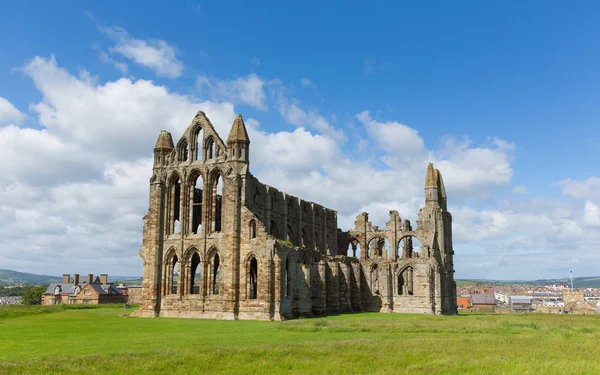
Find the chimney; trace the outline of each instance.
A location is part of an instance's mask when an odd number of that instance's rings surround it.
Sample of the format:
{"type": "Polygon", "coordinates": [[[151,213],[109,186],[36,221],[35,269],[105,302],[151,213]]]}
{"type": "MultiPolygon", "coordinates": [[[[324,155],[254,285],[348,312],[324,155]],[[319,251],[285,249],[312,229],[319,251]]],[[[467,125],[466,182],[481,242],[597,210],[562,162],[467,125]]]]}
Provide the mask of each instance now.
{"type": "Polygon", "coordinates": [[[108,283],[108,275],[106,274],[101,274],[100,277],[100,281],[102,285],[107,285],[108,283]]]}
{"type": "Polygon", "coordinates": [[[68,284],[70,281],[70,274],[63,274],[62,279],[62,283],[64,284],[68,284]]]}
{"type": "Polygon", "coordinates": [[[93,282],[93,276],[95,275],[91,274],[88,274],[88,284],[92,284],[93,282]]]}
{"type": "Polygon", "coordinates": [[[77,274],[74,274],[73,283],[75,285],[79,285],[79,276],[81,275],[77,274]]]}

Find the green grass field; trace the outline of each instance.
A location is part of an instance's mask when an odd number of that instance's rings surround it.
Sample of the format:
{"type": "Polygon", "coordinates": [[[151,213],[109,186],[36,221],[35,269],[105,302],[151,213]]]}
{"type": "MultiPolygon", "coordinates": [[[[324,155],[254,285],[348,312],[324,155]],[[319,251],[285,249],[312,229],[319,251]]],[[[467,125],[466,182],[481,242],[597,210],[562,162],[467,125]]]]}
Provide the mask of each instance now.
{"type": "Polygon", "coordinates": [[[258,374],[286,373],[361,374],[600,374],[600,316],[468,314],[450,317],[367,313],[280,322],[224,321],[185,319],[147,319],[126,317],[132,311],[116,306],[88,309],[71,309],[63,307],[20,307],[8,308],[0,306],[0,373],[5,374],[217,374],[253,373],[258,374]]]}

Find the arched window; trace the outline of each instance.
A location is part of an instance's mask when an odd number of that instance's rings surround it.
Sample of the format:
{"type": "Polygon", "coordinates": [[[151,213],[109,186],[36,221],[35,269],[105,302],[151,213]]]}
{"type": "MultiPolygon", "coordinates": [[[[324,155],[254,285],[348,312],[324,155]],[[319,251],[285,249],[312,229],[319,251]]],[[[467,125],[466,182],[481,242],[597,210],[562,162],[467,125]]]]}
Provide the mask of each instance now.
{"type": "Polygon", "coordinates": [[[207,159],[213,159],[215,156],[215,144],[213,139],[212,137],[208,139],[206,143],[206,147],[207,159]]]}
{"type": "Polygon", "coordinates": [[[203,149],[202,144],[203,146],[204,135],[203,128],[199,126],[195,135],[196,145],[196,160],[202,160],[203,149]]]}
{"type": "Polygon", "coordinates": [[[384,256],[385,246],[385,239],[380,237],[376,237],[371,239],[367,245],[367,257],[369,258],[382,257],[384,256]]]}
{"type": "Polygon", "coordinates": [[[170,200],[171,206],[169,211],[171,216],[168,234],[179,233],[180,229],[180,222],[181,218],[180,214],[181,198],[181,182],[178,176],[176,174],[172,179],[170,186],[170,200]]]}
{"type": "Polygon", "coordinates": [[[169,278],[169,283],[171,287],[170,292],[172,294],[177,294],[177,290],[178,270],[178,259],[176,255],[174,255],[172,259],[169,278]]]}
{"type": "Polygon", "coordinates": [[[253,219],[252,219],[249,224],[249,239],[253,239],[256,238],[256,221],[253,219]]]}
{"type": "Polygon", "coordinates": [[[270,226],[270,235],[276,238],[279,238],[279,230],[276,221],[272,220],[271,219],[270,226]]]}
{"type": "Polygon", "coordinates": [[[248,288],[248,293],[249,299],[257,299],[257,280],[258,264],[256,258],[252,257],[249,263],[248,288]]]}
{"type": "Polygon", "coordinates": [[[414,271],[412,267],[408,267],[398,274],[398,278],[397,289],[398,295],[414,295],[413,282],[413,275],[414,271]]]}
{"type": "Polygon", "coordinates": [[[202,216],[203,194],[203,182],[202,175],[198,174],[198,175],[195,179],[193,188],[192,189],[192,207],[191,211],[192,217],[190,221],[191,223],[191,233],[197,234],[201,233],[202,223],[202,216]]]}
{"type": "Polygon", "coordinates": [[[213,182],[212,196],[213,198],[212,202],[213,216],[213,230],[216,232],[220,232],[222,228],[222,218],[223,190],[223,186],[221,182],[221,178],[220,174],[214,175],[213,182]]]}
{"type": "Polygon", "coordinates": [[[318,232],[315,232],[314,235],[314,246],[315,250],[319,250],[321,246],[320,239],[318,232]]]}
{"type": "Polygon", "coordinates": [[[189,156],[189,146],[186,140],[182,139],[179,144],[178,149],[178,160],[181,161],[187,161],[189,156]]]}
{"type": "Polygon", "coordinates": [[[414,258],[419,257],[420,249],[421,249],[421,245],[419,241],[416,237],[412,236],[404,236],[399,242],[397,250],[398,258],[414,258]]]}
{"type": "Polygon", "coordinates": [[[190,294],[200,294],[200,280],[201,280],[200,276],[201,268],[199,267],[200,263],[200,258],[198,253],[195,251],[191,259],[190,272],[190,284],[189,282],[190,288],[190,294]]]}
{"type": "Polygon", "coordinates": [[[289,255],[286,259],[285,268],[285,287],[284,289],[285,293],[285,297],[289,297],[291,294],[292,283],[291,276],[292,276],[290,266],[290,259],[289,255]]]}
{"type": "Polygon", "coordinates": [[[352,239],[349,244],[348,247],[347,252],[347,256],[354,257],[359,257],[360,255],[360,244],[357,239],[352,239]]]}
{"type": "Polygon", "coordinates": [[[371,292],[375,294],[379,294],[379,268],[377,264],[374,264],[371,269],[370,276],[370,280],[371,292]]]}
{"type": "Polygon", "coordinates": [[[219,289],[220,267],[220,259],[218,254],[215,254],[213,260],[213,265],[212,269],[213,273],[212,278],[212,293],[215,294],[219,294],[219,289]]]}

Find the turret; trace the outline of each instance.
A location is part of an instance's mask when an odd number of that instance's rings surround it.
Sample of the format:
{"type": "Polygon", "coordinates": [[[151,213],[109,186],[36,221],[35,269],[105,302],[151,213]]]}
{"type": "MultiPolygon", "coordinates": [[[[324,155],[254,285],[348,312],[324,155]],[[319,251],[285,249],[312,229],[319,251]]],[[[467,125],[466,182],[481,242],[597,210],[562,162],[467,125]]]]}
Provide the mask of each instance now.
{"type": "Polygon", "coordinates": [[[248,163],[249,159],[249,146],[250,142],[249,137],[242,117],[239,113],[233,123],[232,127],[227,140],[227,144],[229,152],[229,160],[239,160],[248,163]]]}
{"type": "Polygon", "coordinates": [[[436,171],[434,168],[432,163],[429,163],[426,174],[426,178],[424,190],[425,194],[425,206],[434,207],[440,207],[439,198],[439,185],[438,183],[439,179],[436,175],[436,171]]]}
{"type": "Polygon", "coordinates": [[[161,167],[165,165],[167,156],[171,153],[174,148],[173,140],[171,134],[165,130],[161,130],[154,149],[154,167],[161,167]]]}

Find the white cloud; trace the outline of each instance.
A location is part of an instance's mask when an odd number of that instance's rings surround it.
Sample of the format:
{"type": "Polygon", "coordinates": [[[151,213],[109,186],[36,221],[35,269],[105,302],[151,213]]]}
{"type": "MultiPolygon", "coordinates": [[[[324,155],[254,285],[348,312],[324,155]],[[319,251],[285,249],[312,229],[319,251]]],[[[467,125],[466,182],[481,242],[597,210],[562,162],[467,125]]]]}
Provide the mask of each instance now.
{"type": "MultiPolygon", "coordinates": [[[[111,27],[99,27],[97,28],[115,42],[115,45],[108,50],[112,53],[121,55],[140,65],[142,65],[152,70],[160,77],[176,78],[180,76],[184,69],[184,64],[177,59],[178,52],[177,48],[162,40],[155,39],[143,40],[134,38],[124,29],[120,27],[115,26],[111,27]]],[[[124,68],[121,65],[120,69],[124,68]]]]}
{"type": "Polygon", "coordinates": [[[556,183],[563,189],[563,194],[578,199],[591,199],[600,200],[600,178],[593,176],[581,181],[569,179],[561,180],[556,183]]]}
{"type": "Polygon", "coordinates": [[[199,90],[207,90],[211,97],[218,100],[228,100],[237,103],[243,103],[258,109],[263,110],[267,110],[266,100],[266,96],[264,91],[265,81],[253,73],[230,81],[214,79],[211,79],[206,76],[202,76],[198,77],[196,83],[199,90]]]}
{"type": "Polygon", "coordinates": [[[0,126],[12,123],[21,124],[24,120],[26,116],[21,112],[10,102],[4,98],[0,96],[0,126]]]}
{"type": "Polygon", "coordinates": [[[518,185],[513,188],[513,193],[521,195],[528,194],[529,192],[526,186],[524,185],[518,185]]]}
{"type": "Polygon", "coordinates": [[[281,116],[286,122],[299,127],[308,127],[316,129],[321,133],[334,139],[337,141],[344,141],[346,138],[342,130],[334,127],[322,116],[315,111],[306,111],[299,107],[300,103],[297,99],[293,98],[289,99],[280,92],[278,94],[278,110],[281,116]]]}
{"type": "MultiPolygon", "coordinates": [[[[0,129],[0,145],[11,162],[0,166],[0,260],[4,267],[54,274],[65,272],[98,272],[140,274],[141,262],[137,253],[141,240],[141,219],[147,209],[148,180],[151,173],[152,148],[160,129],[170,130],[176,142],[198,109],[203,109],[221,136],[226,136],[236,114],[232,102],[218,102],[177,94],[150,81],[125,79],[105,82],[84,71],[75,75],[58,66],[55,60],[37,57],[23,68],[43,98],[30,108],[39,122],[35,129],[6,126],[0,129]]],[[[515,145],[493,137],[483,144],[475,144],[468,138],[444,138],[437,149],[427,149],[417,130],[395,121],[377,121],[367,110],[356,115],[357,122],[363,126],[367,136],[355,143],[365,151],[373,150],[374,158],[350,157],[344,153],[344,135],[318,112],[303,109],[299,101],[279,95],[277,105],[282,118],[298,127],[293,131],[268,132],[254,119],[246,119],[251,142],[251,171],[262,181],[279,189],[337,210],[339,227],[345,230],[352,228],[357,213],[367,210],[374,225],[384,226],[390,209],[397,209],[403,217],[414,221],[423,201],[422,192],[427,162],[433,161],[443,174],[453,215],[457,276],[480,277],[497,274],[509,278],[534,267],[542,272],[560,272],[559,267],[582,262],[581,272],[600,260],[593,250],[600,238],[598,205],[594,203],[595,180],[561,182],[567,195],[587,200],[585,206],[566,202],[534,200],[527,204],[485,200],[503,187],[523,192],[523,186],[511,187],[515,145]],[[465,206],[467,199],[474,199],[478,204],[465,206]]],[[[212,95],[255,106],[266,101],[255,95],[243,96],[241,87],[220,90],[219,84],[227,85],[234,81],[211,79],[212,95]]]]}
{"type": "Polygon", "coordinates": [[[600,227],[600,206],[591,201],[587,200],[585,203],[583,217],[583,223],[588,226],[593,227],[600,227]]]}
{"type": "Polygon", "coordinates": [[[118,160],[122,158],[131,160],[146,154],[153,145],[161,129],[170,130],[176,138],[186,129],[190,121],[190,114],[194,114],[200,109],[210,113],[216,127],[221,134],[227,134],[235,116],[232,104],[203,101],[169,92],[166,87],[154,85],[152,81],[140,80],[134,81],[123,78],[116,81],[99,84],[76,77],[58,66],[54,58],[47,59],[36,57],[24,67],[25,73],[31,78],[43,97],[42,101],[32,106],[33,111],[38,115],[40,124],[56,135],[87,150],[99,153],[110,160],[118,160]]]}
{"type": "Polygon", "coordinates": [[[316,86],[309,78],[303,77],[300,82],[303,87],[309,87],[316,88],[316,86]]]}
{"type": "Polygon", "coordinates": [[[425,152],[424,142],[416,130],[397,122],[379,122],[371,118],[370,111],[363,111],[355,116],[365,127],[369,135],[386,151],[391,154],[404,156],[417,155],[421,154],[425,152]]]}

